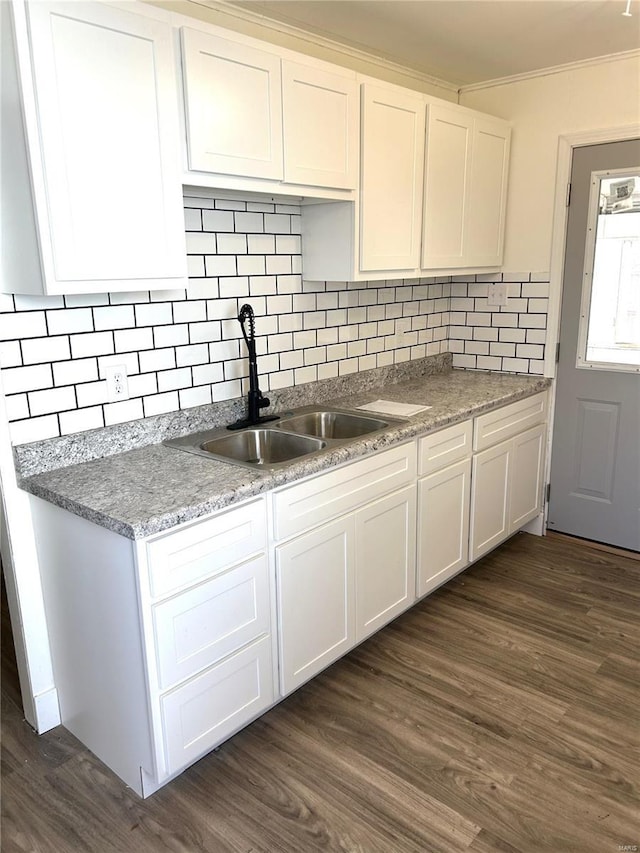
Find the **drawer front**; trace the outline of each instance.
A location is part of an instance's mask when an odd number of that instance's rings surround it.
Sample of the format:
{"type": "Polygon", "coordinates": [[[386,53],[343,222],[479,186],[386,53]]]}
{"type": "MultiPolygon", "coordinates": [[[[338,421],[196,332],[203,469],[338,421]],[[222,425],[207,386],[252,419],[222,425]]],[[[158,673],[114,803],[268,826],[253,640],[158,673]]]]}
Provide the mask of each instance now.
{"type": "Polygon", "coordinates": [[[547,391],[532,396],[479,416],[475,420],[473,450],[479,451],[494,445],[545,421],[547,416],[547,391]]]}
{"type": "Polygon", "coordinates": [[[147,543],[151,594],[156,599],[199,582],[266,548],[266,515],[264,501],[258,500],[219,514],[205,521],[197,522],[188,527],[153,540],[147,543]]]}
{"type": "Polygon", "coordinates": [[[274,530],[277,539],[283,539],[322,524],[336,517],[349,512],[361,505],[398,489],[414,481],[416,474],[416,446],[413,442],[367,458],[276,492],[274,496],[274,530]]]}
{"type": "Polygon", "coordinates": [[[270,631],[270,617],[268,568],[266,556],[262,554],[154,607],[153,620],[160,686],[164,690],[179,682],[188,678],[270,631]]]}
{"type": "Polygon", "coordinates": [[[470,456],[472,451],[473,422],[468,420],[423,437],[419,440],[418,459],[418,468],[420,476],[426,475],[470,456]]]}
{"type": "Polygon", "coordinates": [[[161,699],[161,710],[166,756],[167,776],[175,773],[215,747],[272,705],[275,700],[273,685],[271,638],[265,637],[235,655],[203,673],[161,699]]]}

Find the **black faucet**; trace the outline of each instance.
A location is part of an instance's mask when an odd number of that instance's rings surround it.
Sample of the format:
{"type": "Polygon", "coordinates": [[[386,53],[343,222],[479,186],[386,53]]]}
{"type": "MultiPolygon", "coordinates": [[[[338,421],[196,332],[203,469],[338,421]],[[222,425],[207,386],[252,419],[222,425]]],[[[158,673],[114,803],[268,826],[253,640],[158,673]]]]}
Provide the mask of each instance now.
{"type": "Polygon", "coordinates": [[[238,317],[244,339],[247,347],[249,360],[249,389],[247,401],[247,418],[241,419],[226,428],[236,430],[278,419],[278,415],[260,416],[260,410],[270,405],[270,398],[264,397],[259,388],[255,339],[255,317],[251,305],[245,303],[240,310],[238,317]],[[249,332],[248,334],[245,326],[248,320],[249,332]]]}

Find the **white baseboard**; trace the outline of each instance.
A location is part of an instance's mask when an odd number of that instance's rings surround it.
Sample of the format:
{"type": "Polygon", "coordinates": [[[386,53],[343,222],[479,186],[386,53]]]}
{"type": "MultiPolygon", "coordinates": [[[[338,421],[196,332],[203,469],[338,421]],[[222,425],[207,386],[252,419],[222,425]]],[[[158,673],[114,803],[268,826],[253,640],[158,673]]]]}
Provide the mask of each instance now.
{"type": "Polygon", "coordinates": [[[522,528],[523,531],[539,536],[545,536],[544,519],[544,514],[542,511],[539,515],[522,528]]]}
{"type": "Polygon", "coordinates": [[[58,698],[56,689],[52,687],[48,690],[34,697],[34,701],[36,717],[36,729],[38,734],[42,734],[61,724],[60,712],[58,698]]]}

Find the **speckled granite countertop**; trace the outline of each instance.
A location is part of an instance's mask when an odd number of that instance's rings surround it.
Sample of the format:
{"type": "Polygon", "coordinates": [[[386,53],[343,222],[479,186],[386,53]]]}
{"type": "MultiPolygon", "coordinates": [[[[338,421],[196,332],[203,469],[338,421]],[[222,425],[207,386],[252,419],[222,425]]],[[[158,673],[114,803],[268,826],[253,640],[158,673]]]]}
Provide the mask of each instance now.
{"type": "Polygon", "coordinates": [[[409,379],[396,384],[386,381],[332,400],[334,406],[347,409],[380,399],[431,406],[428,410],[407,419],[399,426],[293,462],[285,468],[274,471],[256,472],[228,463],[220,462],[155,443],[110,456],[26,477],[20,485],[27,491],[126,537],[137,539],[167,530],[182,522],[192,520],[240,501],[356,458],[388,447],[546,389],[551,381],[542,377],[451,370],[409,379]]]}

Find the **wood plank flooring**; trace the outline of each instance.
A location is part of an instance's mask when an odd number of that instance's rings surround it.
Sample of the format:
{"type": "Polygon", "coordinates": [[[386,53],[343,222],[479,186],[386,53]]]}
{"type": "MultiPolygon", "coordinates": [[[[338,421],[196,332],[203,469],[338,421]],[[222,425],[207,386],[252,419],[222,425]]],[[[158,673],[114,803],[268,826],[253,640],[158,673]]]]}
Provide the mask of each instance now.
{"type": "Polygon", "coordinates": [[[639,782],[640,563],[569,541],[520,534],[401,617],[146,801],[140,800],[61,727],[38,738],[21,718],[9,672],[2,682],[2,853],[289,853],[354,850],[363,853],[565,853],[605,853],[640,847],[639,782]]]}

